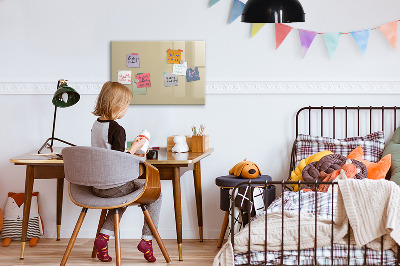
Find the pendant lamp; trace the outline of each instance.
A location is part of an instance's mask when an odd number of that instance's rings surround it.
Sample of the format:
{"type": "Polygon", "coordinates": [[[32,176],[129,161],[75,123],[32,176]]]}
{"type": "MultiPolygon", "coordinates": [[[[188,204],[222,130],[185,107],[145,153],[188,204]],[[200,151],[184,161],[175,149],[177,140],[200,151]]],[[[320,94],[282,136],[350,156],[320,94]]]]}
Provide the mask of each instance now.
{"type": "Polygon", "coordinates": [[[249,23],[282,23],[301,22],[305,22],[305,16],[303,8],[301,4],[298,0],[248,0],[243,9],[241,21],[249,23]]]}
{"type": "Polygon", "coordinates": [[[39,150],[38,154],[46,147],[50,149],[53,153],[53,141],[56,140],[74,147],[75,145],[66,141],[54,137],[56,117],[58,107],[63,108],[69,107],[74,105],[79,101],[80,97],[79,93],[75,90],[67,85],[67,80],[60,79],[57,85],[57,89],[52,98],[52,102],[55,107],[54,112],[53,122],[52,137],[48,138],[39,150]],[[49,141],[51,141],[50,143],[49,145],[49,141]]]}

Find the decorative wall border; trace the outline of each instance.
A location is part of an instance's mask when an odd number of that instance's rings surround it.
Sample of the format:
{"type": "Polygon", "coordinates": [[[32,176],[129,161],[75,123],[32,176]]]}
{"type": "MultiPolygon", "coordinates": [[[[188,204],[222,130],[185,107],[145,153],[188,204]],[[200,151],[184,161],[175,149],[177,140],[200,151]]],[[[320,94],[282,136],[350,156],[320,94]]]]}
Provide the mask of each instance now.
{"type": "MultiPolygon", "coordinates": [[[[206,94],[214,95],[225,94],[400,94],[400,81],[370,81],[325,81],[321,82],[315,81],[274,81],[270,82],[266,81],[253,82],[237,81],[211,81],[206,83],[206,94]]],[[[19,83],[0,83],[0,95],[28,94],[53,94],[57,83],[19,83]]],[[[77,90],[80,94],[93,95],[98,94],[102,86],[103,82],[78,82],[68,84],[77,90]]]]}

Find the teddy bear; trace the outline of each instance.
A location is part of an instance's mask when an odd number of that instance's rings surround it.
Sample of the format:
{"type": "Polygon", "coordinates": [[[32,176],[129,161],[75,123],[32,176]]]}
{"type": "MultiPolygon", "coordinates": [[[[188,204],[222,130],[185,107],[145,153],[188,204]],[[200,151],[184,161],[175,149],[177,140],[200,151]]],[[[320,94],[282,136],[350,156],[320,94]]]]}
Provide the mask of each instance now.
{"type": "Polygon", "coordinates": [[[184,136],[176,135],[173,140],[175,144],[176,145],[172,148],[172,152],[176,152],[179,153],[184,152],[188,152],[189,150],[189,148],[186,141],[186,137],[184,136]]]}
{"type": "MultiPolygon", "coordinates": [[[[4,210],[4,215],[3,226],[1,230],[1,234],[3,241],[3,246],[5,247],[9,246],[11,240],[21,240],[22,226],[23,215],[24,201],[24,193],[17,193],[9,192],[6,204],[4,210]]],[[[41,218],[39,214],[38,205],[38,200],[37,200],[39,192],[33,192],[32,195],[31,205],[29,218],[27,235],[27,239],[30,239],[29,243],[30,247],[35,246],[41,235],[43,235],[43,224],[41,218]]]]}
{"type": "Polygon", "coordinates": [[[258,166],[254,163],[250,161],[247,161],[247,157],[244,161],[237,163],[229,172],[230,175],[234,175],[238,177],[241,176],[241,177],[250,179],[257,178],[261,173],[258,166]]]}

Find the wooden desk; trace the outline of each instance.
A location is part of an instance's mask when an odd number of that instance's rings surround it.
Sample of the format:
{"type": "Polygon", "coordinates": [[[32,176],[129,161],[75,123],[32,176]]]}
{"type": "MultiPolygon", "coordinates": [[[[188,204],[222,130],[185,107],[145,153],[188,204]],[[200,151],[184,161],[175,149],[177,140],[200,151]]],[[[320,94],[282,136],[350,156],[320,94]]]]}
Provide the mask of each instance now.
{"type": "MultiPolygon", "coordinates": [[[[201,179],[201,174],[200,161],[212,153],[214,149],[210,149],[203,153],[189,153],[177,154],[161,149],[157,160],[147,160],[147,162],[158,168],[161,180],[171,180],[173,184],[173,190],[175,214],[179,260],[182,260],[182,221],[181,198],[180,178],[187,170],[193,170],[194,185],[197,211],[200,241],[203,241],[203,227],[202,204],[201,179]]],[[[64,178],[63,159],[36,155],[37,151],[32,152],[10,159],[10,162],[16,165],[26,165],[25,193],[22,230],[21,243],[21,253],[20,258],[24,259],[24,252],[25,248],[28,223],[34,179],[44,179],[57,178],[57,240],[60,240],[60,235],[62,208],[64,178]]],[[[54,148],[54,151],[60,153],[61,148],[54,148]]],[[[41,153],[51,152],[45,150],[41,153]]]]}
{"type": "MultiPolygon", "coordinates": [[[[37,150],[17,157],[10,159],[10,162],[16,165],[26,165],[26,172],[23,216],[21,240],[21,248],[20,259],[24,259],[24,254],[25,248],[31,202],[34,179],[57,179],[57,210],[56,214],[57,220],[57,241],[60,241],[60,234],[62,211],[63,192],[64,182],[64,174],[63,159],[53,159],[57,156],[48,156],[32,155],[37,154],[37,150]]],[[[51,151],[44,149],[42,153],[48,153],[51,151]]],[[[56,152],[60,152],[62,150],[54,148],[56,152]]]]}

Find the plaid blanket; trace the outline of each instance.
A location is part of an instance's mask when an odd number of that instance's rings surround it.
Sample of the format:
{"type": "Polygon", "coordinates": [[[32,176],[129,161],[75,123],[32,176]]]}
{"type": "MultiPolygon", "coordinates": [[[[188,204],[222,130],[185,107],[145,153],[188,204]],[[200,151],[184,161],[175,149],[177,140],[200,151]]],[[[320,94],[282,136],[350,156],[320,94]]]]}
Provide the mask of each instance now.
{"type": "MultiPolygon", "coordinates": [[[[268,207],[267,214],[282,211],[282,203],[284,210],[292,210],[297,211],[300,207],[300,211],[315,214],[327,219],[332,219],[332,212],[335,216],[336,200],[336,194],[317,192],[317,196],[314,191],[306,192],[294,192],[290,191],[284,193],[284,195],[278,198],[268,207]]],[[[328,246],[316,249],[317,265],[343,265],[347,265],[348,255],[348,245],[333,244],[333,255],[334,259],[332,264],[332,247],[328,246]]],[[[381,252],[362,247],[358,247],[354,245],[350,245],[350,261],[349,265],[366,265],[381,265],[381,252]]],[[[298,265],[298,259],[300,259],[300,265],[314,265],[314,249],[301,250],[299,256],[296,250],[288,251],[284,251],[283,256],[283,265],[298,265]]],[[[250,252],[250,265],[265,264],[265,254],[267,258],[266,265],[281,265],[281,251],[267,251],[267,253],[263,252],[250,252]]],[[[391,250],[387,250],[382,253],[384,265],[395,265],[396,259],[394,252],[391,250]]],[[[248,253],[235,254],[235,265],[241,265],[248,264],[248,253]]],[[[265,214],[265,212],[256,216],[253,220],[265,214]]]]}

